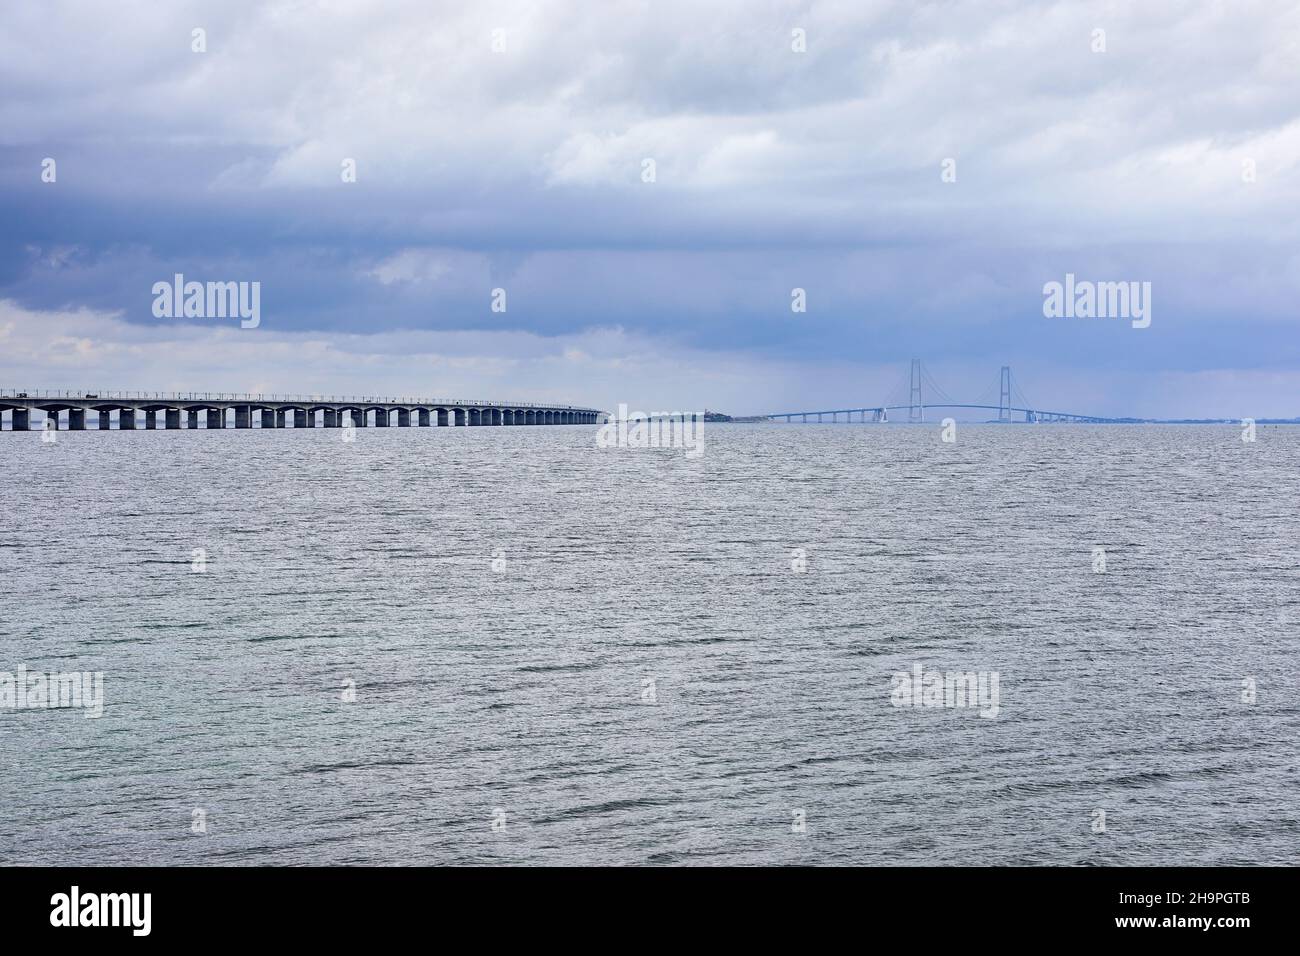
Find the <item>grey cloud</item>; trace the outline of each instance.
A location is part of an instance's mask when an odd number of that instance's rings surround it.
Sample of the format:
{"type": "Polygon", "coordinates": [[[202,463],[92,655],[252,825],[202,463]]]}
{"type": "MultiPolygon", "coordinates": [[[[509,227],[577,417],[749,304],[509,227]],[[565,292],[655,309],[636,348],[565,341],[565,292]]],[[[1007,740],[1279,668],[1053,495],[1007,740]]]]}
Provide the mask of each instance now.
{"type": "Polygon", "coordinates": [[[865,363],[904,361],[911,352],[992,362],[1013,352],[1042,366],[1128,367],[1135,376],[1294,362],[1300,341],[1285,320],[1295,312],[1300,110],[1293,91],[1300,11],[1278,3],[885,3],[881,2],[555,3],[117,3],[108,8],[59,0],[0,12],[0,293],[31,309],[92,308],[147,325],[148,285],[176,270],[262,280],[269,324],[282,332],[501,331],[564,337],[615,325],[695,349],[817,366],[852,354],[865,363]],[[1040,285],[1067,272],[1155,282],[1158,312],[1146,340],[1044,320],[1038,310],[1040,285]],[[507,285],[511,311],[503,318],[486,312],[488,289],[507,285]],[[811,311],[796,318],[787,310],[790,287],[808,288],[811,311]],[[58,185],[38,181],[41,157],[59,159],[58,185]],[[208,30],[208,53],[190,52],[190,29],[208,30]],[[355,157],[360,181],[343,186],[338,166],[355,157]],[[808,54],[790,51],[792,28],[807,30],[808,54]],[[940,182],[941,160],[956,159],[958,182],[940,182]],[[492,29],[506,30],[507,53],[490,51],[492,29]],[[657,161],[657,182],[639,181],[645,157],[657,161]],[[1106,30],[1107,52],[1090,51],[1094,28],[1106,30]],[[1243,161],[1256,163],[1258,181],[1242,183],[1243,161]]]}

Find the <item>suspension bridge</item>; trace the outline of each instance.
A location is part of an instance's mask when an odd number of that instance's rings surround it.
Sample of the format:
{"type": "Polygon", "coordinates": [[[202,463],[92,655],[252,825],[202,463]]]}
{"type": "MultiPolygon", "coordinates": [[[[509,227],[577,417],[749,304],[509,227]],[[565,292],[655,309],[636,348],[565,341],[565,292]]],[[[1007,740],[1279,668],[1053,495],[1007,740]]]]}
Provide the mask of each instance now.
{"type": "Polygon", "coordinates": [[[912,359],[906,401],[896,388],[897,400],[874,406],[773,413],[759,417],[769,420],[825,422],[828,415],[831,422],[838,422],[841,414],[848,423],[858,414],[860,421],[888,422],[892,411],[898,421],[925,422],[927,411],[949,409],[996,411],[995,422],[1010,422],[1139,423],[1147,419],[1105,417],[1045,409],[1030,403],[1014,382],[1010,366],[1001,367],[997,386],[998,404],[992,404],[992,385],[972,402],[955,401],[938,386],[919,359],[912,359]]]}

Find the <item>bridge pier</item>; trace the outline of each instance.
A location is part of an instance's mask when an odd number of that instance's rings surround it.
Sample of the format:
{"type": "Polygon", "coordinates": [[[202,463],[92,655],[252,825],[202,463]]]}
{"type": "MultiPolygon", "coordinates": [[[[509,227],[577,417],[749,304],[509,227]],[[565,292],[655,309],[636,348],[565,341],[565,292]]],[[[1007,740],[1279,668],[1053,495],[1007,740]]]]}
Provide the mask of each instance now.
{"type": "MultiPolygon", "coordinates": [[[[69,397],[61,392],[35,396],[42,407],[27,405],[12,409],[8,425],[14,431],[29,431],[33,429],[85,431],[89,428],[103,430],[184,430],[235,428],[286,428],[341,427],[349,413],[355,427],[445,427],[579,424],[604,421],[605,414],[568,409],[483,406],[349,406],[346,398],[329,404],[278,406],[253,403],[265,400],[260,396],[249,396],[247,404],[240,401],[243,396],[220,395],[214,399],[226,407],[203,404],[214,400],[213,394],[147,394],[125,400],[132,403],[124,407],[115,400],[106,407],[89,404],[65,405],[69,397]],[[227,422],[227,409],[234,409],[233,421],[227,422]],[[317,410],[323,413],[322,423],[316,420],[317,410]],[[159,401],[174,400],[176,405],[163,404],[159,401]],[[61,421],[66,407],[66,424],[61,421]],[[199,424],[206,412],[205,425],[199,424]],[[376,415],[371,423],[370,411],[376,415]]],[[[280,400],[289,403],[299,400],[285,395],[280,400]]],[[[87,395],[92,402],[98,397],[87,395]]]]}

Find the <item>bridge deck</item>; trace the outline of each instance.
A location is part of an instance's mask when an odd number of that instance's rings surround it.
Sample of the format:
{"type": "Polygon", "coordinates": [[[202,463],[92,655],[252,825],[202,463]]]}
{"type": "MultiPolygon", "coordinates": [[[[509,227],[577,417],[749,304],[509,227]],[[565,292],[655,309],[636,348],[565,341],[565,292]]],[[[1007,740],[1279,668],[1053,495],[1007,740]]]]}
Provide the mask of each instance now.
{"type": "Polygon", "coordinates": [[[1096,423],[1131,423],[1139,420],[1128,418],[1110,418],[1073,413],[1013,406],[998,406],[981,404],[936,402],[919,405],[900,404],[794,412],[771,413],[763,417],[770,419],[783,419],[804,418],[811,416],[862,414],[870,413],[877,416],[893,411],[906,411],[919,410],[922,414],[928,409],[979,409],[1012,415],[1019,413],[1026,416],[1026,420],[1035,421],[1051,420],[1096,423]]]}
{"type": "Polygon", "coordinates": [[[157,412],[165,413],[165,429],[199,428],[199,413],[205,413],[206,428],[224,428],[232,409],[235,428],[251,428],[259,411],[262,427],[286,428],[291,414],[293,427],[315,427],[318,412],[323,414],[323,427],[365,427],[373,414],[375,427],[387,427],[396,411],[398,426],[588,424],[601,422],[604,413],[597,409],[526,402],[471,401],[406,397],[215,393],[118,392],[83,390],[9,390],[0,390],[0,416],[7,412],[11,431],[31,430],[33,413],[45,415],[44,429],[57,429],[65,412],[69,430],[85,430],[88,412],[98,416],[98,430],[110,429],[112,413],[116,412],[119,430],[135,429],[138,411],[146,414],[145,429],[157,428],[157,412]]]}

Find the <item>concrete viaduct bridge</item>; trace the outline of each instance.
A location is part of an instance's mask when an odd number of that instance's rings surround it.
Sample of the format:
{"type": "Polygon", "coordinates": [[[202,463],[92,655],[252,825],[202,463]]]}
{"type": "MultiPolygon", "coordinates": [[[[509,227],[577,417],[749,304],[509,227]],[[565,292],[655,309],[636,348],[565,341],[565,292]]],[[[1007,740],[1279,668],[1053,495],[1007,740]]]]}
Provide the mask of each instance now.
{"type": "Polygon", "coordinates": [[[10,431],[53,429],[85,430],[89,427],[108,431],[116,414],[118,430],[153,429],[240,428],[298,428],[355,426],[396,427],[591,424],[604,420],[601,410],[571,406],[513,402],[459,401],[386,397],[262,395],[223,393],[172,393],[0,390],[0,428],[8,417],[10,431]]]}

